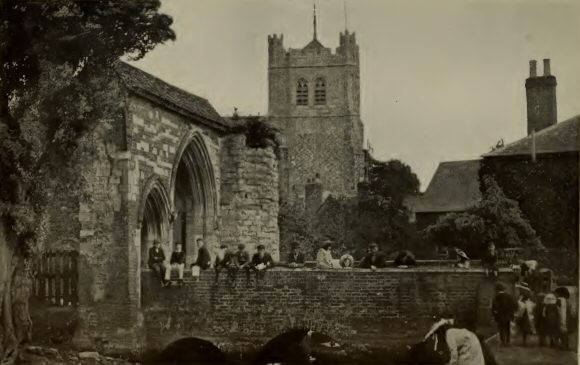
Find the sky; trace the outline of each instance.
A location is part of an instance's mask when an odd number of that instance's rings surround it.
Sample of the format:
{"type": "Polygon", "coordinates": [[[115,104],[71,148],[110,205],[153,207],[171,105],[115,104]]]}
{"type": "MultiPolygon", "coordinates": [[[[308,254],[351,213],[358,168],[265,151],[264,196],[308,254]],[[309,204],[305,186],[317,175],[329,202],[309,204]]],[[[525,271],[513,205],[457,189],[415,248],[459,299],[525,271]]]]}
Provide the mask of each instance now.
{"type": "MultiPolygon", "coordinates": [[[[500,139],[510,143],[526,135],[525,81],[529,73],[529,60],[538,59],[538,73],[542,73],[542,58],[550,58],[552,73],[557,77],[558,121],[580,114],[580,0],[316,0],[318,37],[323,45],[334,50],[338,45],[340,31],[355,31],[360,52],[361,112],[366,137],[376,158],[383,160],[395,158],[408,163],[420,179],[422,191],[426,188],[439,162],[478,158],[500,139]]],[[[312,38],[312,0],[162,0],[161,11],[173,17],[176,40],[157,47],[134,65],[181,88],[208,99],[221,115],[231,115],[235,106],[244,115],[267,115],[267,35],[284,33],[284,47],[303,48],[312,38]]]]}

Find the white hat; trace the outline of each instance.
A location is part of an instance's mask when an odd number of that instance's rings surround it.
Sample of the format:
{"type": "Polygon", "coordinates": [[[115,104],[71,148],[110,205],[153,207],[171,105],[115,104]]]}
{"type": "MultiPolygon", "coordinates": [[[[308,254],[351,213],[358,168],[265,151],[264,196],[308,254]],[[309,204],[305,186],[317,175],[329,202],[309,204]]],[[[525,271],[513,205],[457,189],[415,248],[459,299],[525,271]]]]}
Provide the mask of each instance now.
{"type": "Polygon", "coordinates": [[[457,248],[455,248],[455,251],[457,255],[467,260],[469,260],[469,258],[464,251],[461,250],[457,248]]]}
{"type": "Polygon", "coordinates": [[[545,295],[543,301],[544,304],[555,304],[557,303],[557,299],[555,295],[551,293],[549,293],[545,295]]]}

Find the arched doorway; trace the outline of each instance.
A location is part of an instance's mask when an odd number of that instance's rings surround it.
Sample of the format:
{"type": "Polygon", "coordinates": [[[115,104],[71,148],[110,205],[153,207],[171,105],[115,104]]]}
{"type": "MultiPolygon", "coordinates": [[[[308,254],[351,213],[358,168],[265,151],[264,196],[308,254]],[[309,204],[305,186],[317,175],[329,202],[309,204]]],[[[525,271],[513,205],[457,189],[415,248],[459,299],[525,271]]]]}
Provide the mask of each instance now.
{"type": "Polygon", "coordinates": [[[192,133],[184,138],[180,148],[174,165],[171,182],[171,188],[174,211],[174,219],[172,231],[173,239],[173,244],[181,244],[186,254],[186,264],[189,265],[195,261],[197,256],[197,248],[196,239],[203,238],[209,246],[214,238],[214,228],[216,221],[216,190],[212,164],[203,139],[198,133],[192,133]]]}
{"type": "Polygon", "coordinates": [[[141,250],[140,254],[141,260],[141,267],[146,268],[148,259],[148,249],[153,246],[153,241],[158,240],[166,253],[169,248],[169,203],[167,195],[160,181],[157,177],[153,177],[147,183],[145,189],[146,194],[144,200],[141,205],[141,210],[140,214],[141,220],[141,250]]]}

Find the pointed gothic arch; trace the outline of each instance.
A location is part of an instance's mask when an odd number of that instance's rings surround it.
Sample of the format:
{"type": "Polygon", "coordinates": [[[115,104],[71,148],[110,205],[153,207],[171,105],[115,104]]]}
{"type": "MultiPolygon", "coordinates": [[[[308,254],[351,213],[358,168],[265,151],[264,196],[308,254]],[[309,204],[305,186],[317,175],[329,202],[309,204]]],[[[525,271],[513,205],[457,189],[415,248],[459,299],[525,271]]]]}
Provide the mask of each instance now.
{"type": "Polygon", "coordinates": [[[189,264],[196,258],[196,248],[195,240],[200,237],[207,239],[213,236],[217,223],[217,192],[215,176],[212,161],[204,140],[201,134],[195,131],[189,131],[182,139],[177,149],[170,179],[170,198],[171,204],[175,211],[175,220],[173,226],[173,242],[182,244],[186,252],[189,264]]]}
{"type": "Polygon", "coordinates": [[[147,267],[148,252],[148,248],[152,246],[153,241],[157,240],[166,245],[169,238],[170,223],[172,214],[171,206],[168,193],[160,177],[154,174],[146,181],[143,191],[138,209],[137,216],[141,234],[141,242],[140,255],[141,267],[147,267]]]}

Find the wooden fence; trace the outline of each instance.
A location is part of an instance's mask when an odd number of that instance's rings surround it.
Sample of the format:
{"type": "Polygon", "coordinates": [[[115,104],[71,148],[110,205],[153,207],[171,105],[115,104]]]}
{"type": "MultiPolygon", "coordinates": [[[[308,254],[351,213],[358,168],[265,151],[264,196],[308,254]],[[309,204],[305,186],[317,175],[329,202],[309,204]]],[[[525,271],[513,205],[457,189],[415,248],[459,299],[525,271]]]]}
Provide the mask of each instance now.
{"type": "Polygon", "coordinates": [[[32,297],[38,303],[54,306],[76,306],[78,302],[78,252],[74,251],[51,251],[45,253],[35,261],[35,265],[32,297]]]}

